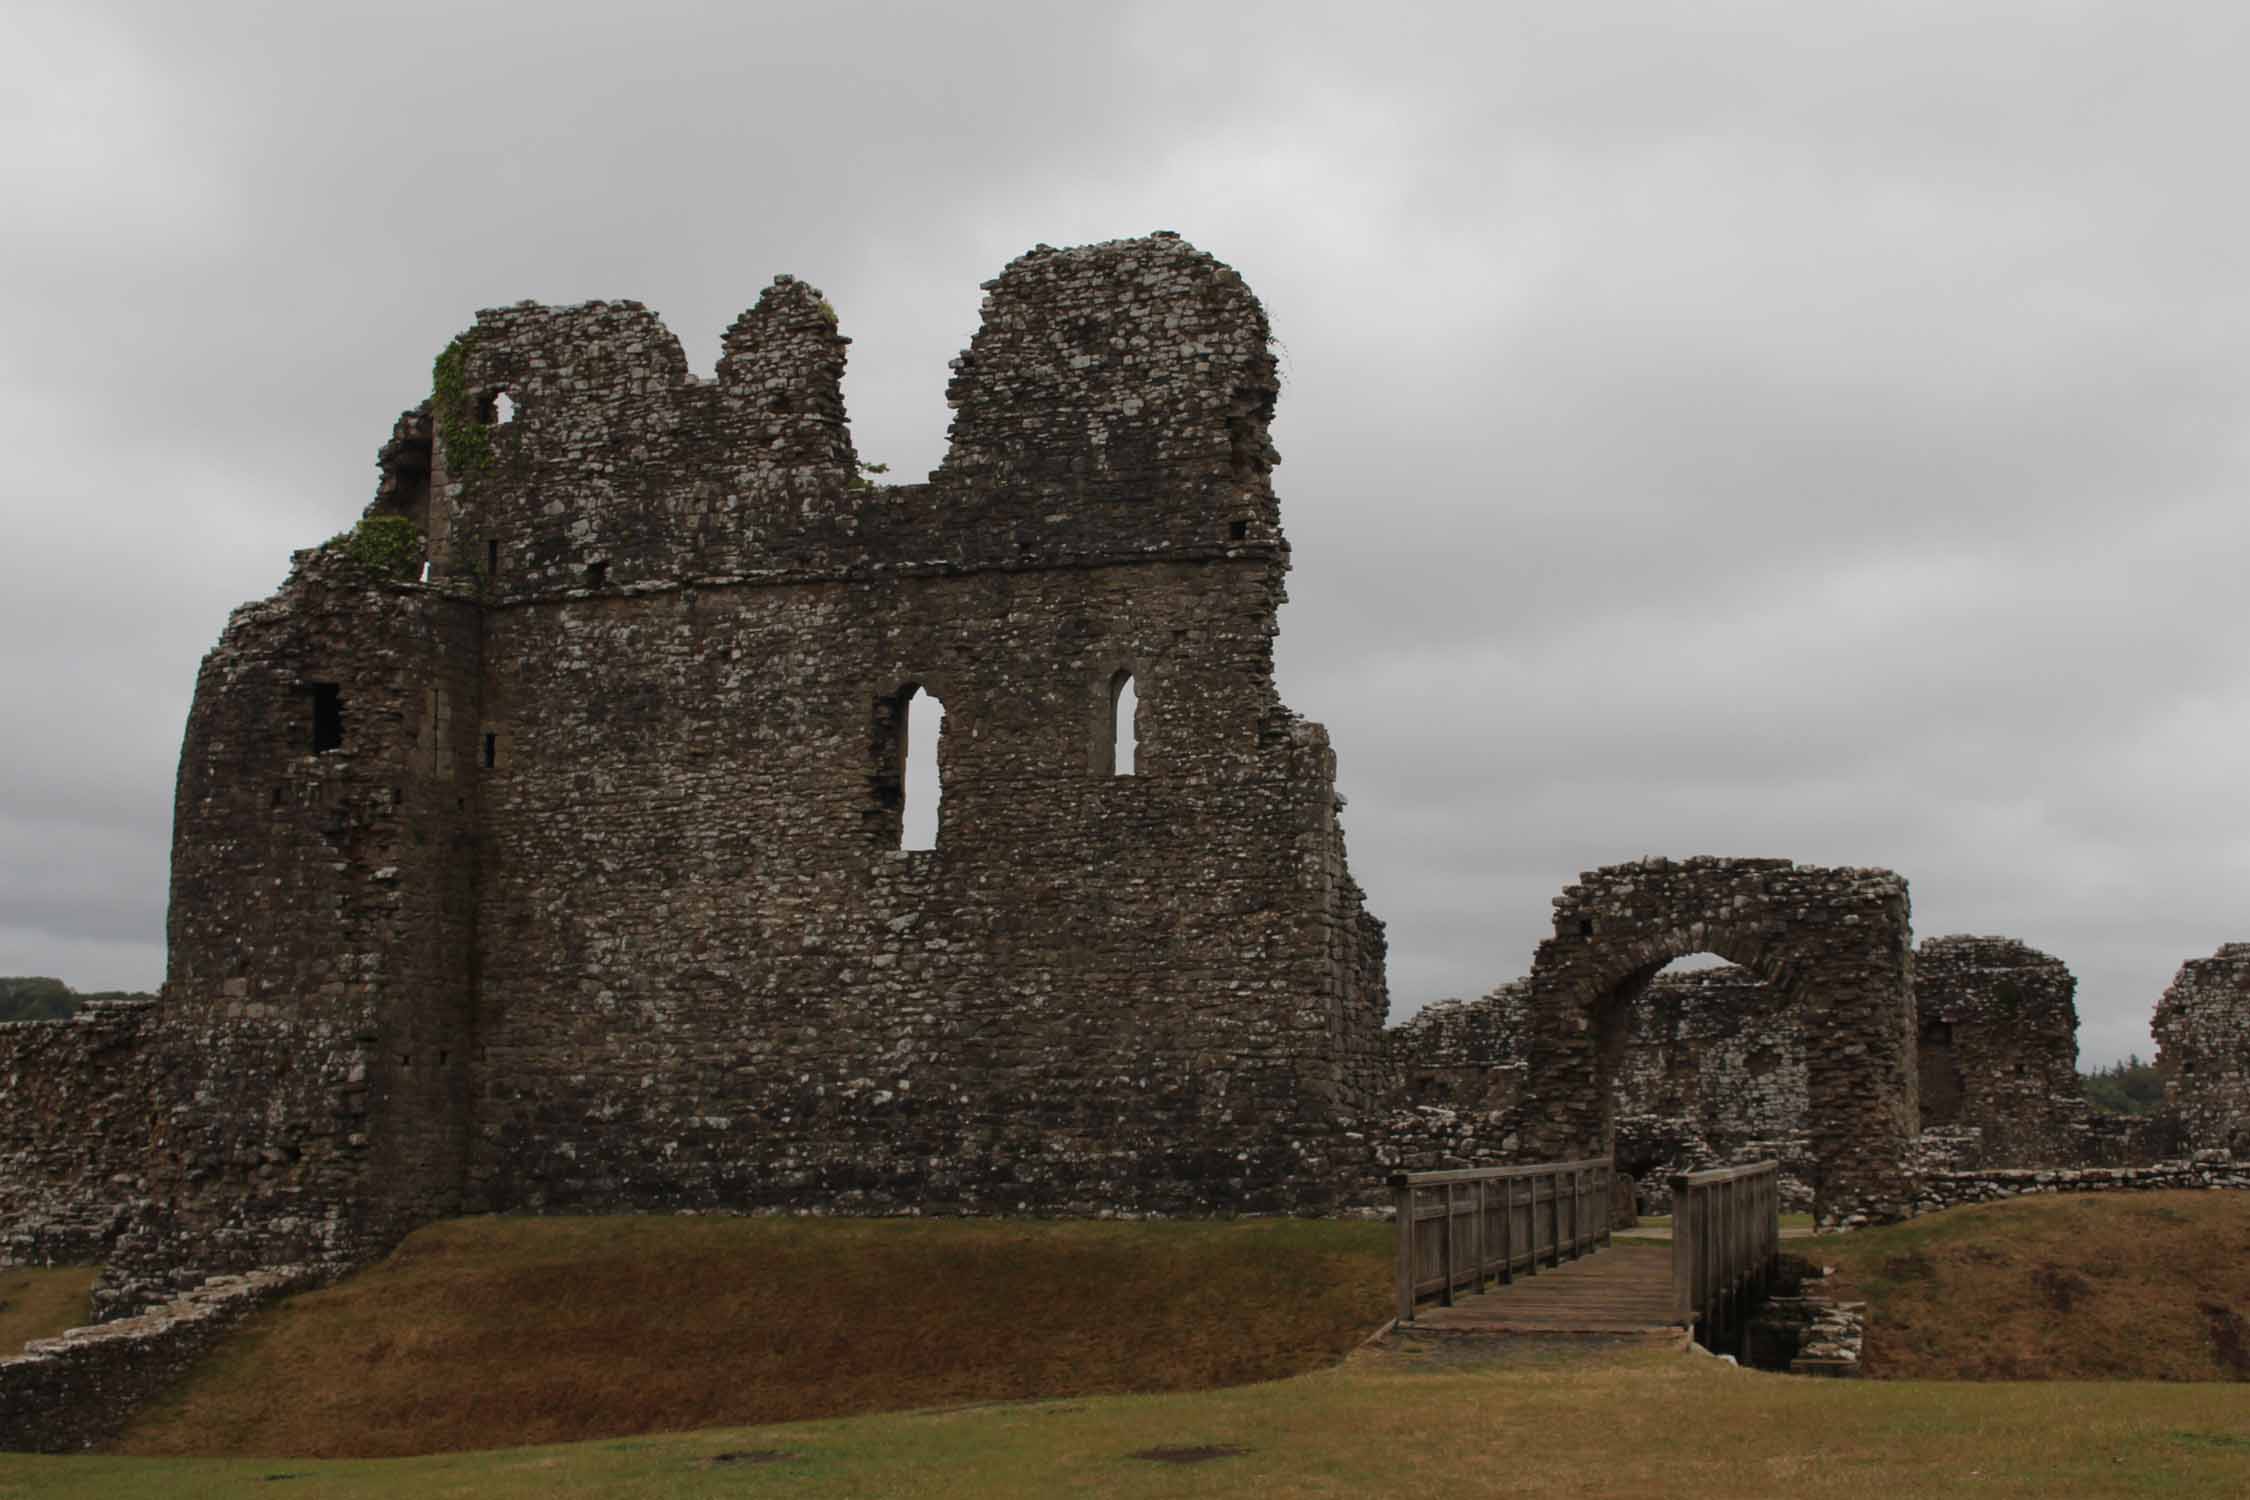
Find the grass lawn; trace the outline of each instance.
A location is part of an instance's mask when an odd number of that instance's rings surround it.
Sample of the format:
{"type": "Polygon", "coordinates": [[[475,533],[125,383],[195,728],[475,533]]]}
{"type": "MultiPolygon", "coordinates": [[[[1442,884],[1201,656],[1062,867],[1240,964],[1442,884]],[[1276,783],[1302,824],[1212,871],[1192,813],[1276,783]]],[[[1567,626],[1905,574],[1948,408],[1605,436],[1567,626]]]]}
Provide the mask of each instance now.
{"type": "Polygon", "coordinates": [[[93,1267],[33,1268],[0,1266],[0,1356],[14,1355],[29,1340],[52,1337],[89,1321],[87,1299],[98,1271],[93,1267]]]}
{"type": "Polygon", "coordinates": [[[376,1268],[264,1312],[127,1435],[127,1457],[0,1456],[0,1497],[399,1496],[1132,1496],[1597,1495],[1707,1497],[2250,1496],[2250,1351],[2239,1310],[2250,1306],[2250,1193],[2187,1193],[2020,1199],[1859,1234],[1798,1241],[1874,1304],[1869,1364],[1894,1377],[1932,1369],[1985,1381],[1792,1379],[1656,1349],[1430,1339],[1344,1354],[1387,1314],[1390,1227],[1286,1220],[1174,1223],[676,1218],[460,1220],[422,1230],[376,1268]],[[2089,1370],[2137,1378],[1997,1380],[2089,1370]]]}
{"type": "MultiPolygon", "coordinates": [[[[1809,1213],[1792,1212],[1780,1214],[1780,1228],[1785,1229],[1810,1229],[1814,1227],[1814,1217],[1809,1213]]],[[[1634,1228],[1638,1230],[1659,1229],[1669,1232],[1673,1222],[1671,1215],[1642,1215],[1637,1218],[1634,1228]]],[[[1621,1230],[1616,1233],[1629,1233],[1633,1231],[1621,1230]]]]}
{"type": "Polygon", "coordinates": [[[2250,1493],[2250,1390],[2228,1384],[1942,1384],[1827,1381],[1741,1371],[1707,1358],[1643,1349],[1587,1356],[1542,1352],[1481,1364],[1441,1346],[1430,1352],[1365,1355],[1308,1376],[1220,1391],[959,1407],[857,1418],[387,1461],[70,1459],[0,1456],[0,1495],[146,1500],[273,1494],[299,1500],[373,1500],[377,1497],[694,1497],[763,1495],[1001,1500],[1065,1495],[1258,1497],[1490,1495],[1672,1497],[2025,1497],[2217,1496],[2250,1493]]]}

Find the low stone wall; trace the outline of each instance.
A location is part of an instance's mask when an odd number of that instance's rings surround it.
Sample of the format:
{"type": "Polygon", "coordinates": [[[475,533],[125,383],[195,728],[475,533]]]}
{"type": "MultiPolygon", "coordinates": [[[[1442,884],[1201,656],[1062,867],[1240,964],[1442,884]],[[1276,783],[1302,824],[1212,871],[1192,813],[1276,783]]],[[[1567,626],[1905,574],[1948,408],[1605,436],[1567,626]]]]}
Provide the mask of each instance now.
{"type": "Polygon", "coordinates": [[[2179,1121],[2166,1114],[2131,1116],[2102,1114],[2088,1110],[2081,1139],[2084,1145],[2077,1165],[2106,1167],[2145,1166],[2185,1157],[2189,1150],[2179,1121]]]}
{"type": "Polygon", "coordinates": [[[216,1278],[174,1300],[137,1316],[71,1330],[58,1338],[32,1341],[19,1356],[0,1358],[0,1450],[60,1453],[88,1450],[115,1436],[138,1406],[158,1395],[249,1313],[283,1295],[325,1279],[313,1268],[291,1266],[216,1278]]]}
{"type": "Polygon", "coordinates": [[[1978,1170],[1928,1173],[1919,1180],[1915,1202],[1916,1214],[2030,1194],[2163,1190],[2250,1189],[2250,1160],[2239,1160],[2224,1153],[2205,1153],[2193,1159],[2138,1167],[2054,1169],[1978,1170]]]}

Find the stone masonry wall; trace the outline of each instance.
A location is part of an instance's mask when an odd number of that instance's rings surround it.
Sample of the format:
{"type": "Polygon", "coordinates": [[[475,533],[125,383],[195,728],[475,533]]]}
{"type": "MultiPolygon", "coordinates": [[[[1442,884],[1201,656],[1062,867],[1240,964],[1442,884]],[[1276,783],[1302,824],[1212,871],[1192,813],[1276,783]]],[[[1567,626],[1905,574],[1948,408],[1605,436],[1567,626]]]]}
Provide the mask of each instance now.
{"type": "Polygon", "coordinates": [[[99,1297],[117,1307],[217,1272],[288,1262],[352,1260],[427,1218],[458,1210],[468,1141],[466,1068],[473,1048],[476,857],[476,686],[481,627],[472,599],[379,577],[338,549],[298,553],[288,581],[274,598],[238,609],[202,669],[183,745],[175,815],[167,988],[149,1033],[158,1089],[132,1211],[99,1297]]]}
{"type": "MultiPolygon", "coordinates": [[[[1335,1207],[1370,1168],[1370,1121],[1385,1106],[1383,935],[1347,870],[1327,736],[1278,702],[1271,649],[1287,565],[1266,428],[1278,384],[1263,311],[1235,272],[1170,235],[1023,256],[988,286],[983,327],[954,368],[952,450],[927,484],[874,488],[860,477],[838,388],[847,344],[818,291],[784,276],[728,332],[715,376],[696,377],[654,315],[633,302],[490,310],[437,360],[432,398],[392,429],[369,519],[412,522],[429,562],[384,573],[339,543],[299,555],[278,594],[238,610],[202,669],[181,755],[165,999],[141,1021],[109,1178],[120,1201],[58,1187],[0,1208],[0,1232],[70,1217],[113,1241],[112,1310],[209,1273],[361,1256],[420,1220],[466,1208],[1221,1212],[1335,1207]],[[937,848],[903,850],[904,754],[942,701],[937,848]],[[1117,703],[1127,681],[1138,698],[1132,775],[1112,763],[1117,703]]],[[[77,1062],[0,1098],[0,1141],[21,1160],[59,1161],[58,1122],[24,1123],[87,1070],[77,1062]]]]}
{"type": "Polygon", "coordinates": [[[1995,1168],[2073,1165],[2085,1158],[2090,1124],[2077,1069],[2075,979],[2060,961],[2007,938],[1951,936],[1924,940],[1917,949],[1915,968],[1918,1026],[1918,1076],[1922,1126],[1971,1126],[1981,1131],[1982,1165],[1995,1168]]]}
{"type": "MultiPolygon", "coordinates": [[[[1799,867],[1782,860],[1656,859],[1589,872],[1556,900],[1555,936],[1542,943],[1528,984],[1528,1042],[1521,1091],[1496,1134],[1523,1160],[1602,1154],[1616,1145],[1616,1082],[1627,1073],[1632,1011],[1657,974],[1674,959],[1703,951],[1733,960],[1775,988],[1778,1006],[1821,1042],[1805,1055],[1805,1167],[1822,1221],[1834,1224],[1902,1216],[1908,1209],[1907,1145],[1914,1133],[1913,989],[1906,882],[1887,871],[1799,867]]],[[[1785,1078],[1788,1069],[1776,1039],[1763,1076],[1785,1078]]]]}
{"type": "MultiPolygon", "coordinates": [[[[1922,1131],[1909,1158],[1919,1170],[2145,1164],[2163,1156],[2171,1138],[2164,1121],[2116,1121],[2089,1113],[2077,1085],[2074,980],[2060,962],[2007,938],[1946,937],[1925,941],[1916,952],[1915,982],[1922,1131]]],[[[1627,1035],[1615,1076],[1614,1143],[1619,1169],[1640,1181],[1646,1211],[1662,1212],[1664,1174],[1773,1156],[1784,1163],[1784,1194],[1793,1208],[1810,1202],[1807,1060],[1812,1043],[1801,1016],[1781,1001],[1781,991],[1747,969],[1729,967],[1659,974],[1626,1016],[1627,1035]]],[[[1523,1091],[1531,1032],[1529,982],[1516,981],[1477,1001],[1434,1004],[1387,1034],[1405,1106],[1442,1106],[1449,1121],[1507,1109],[1523,1091]]],[[[1393,1131],[1441,1156],[1437,1137],[1459,1138],[1464,1127],[1401,1114],[1393,1131]]]]}
{"type": "Polygon", "coordinates": [[[1271,688],[1271,643],[1285,560],[1263,428],[1275,384],[1262,312],[1232,272],[1173,239],[1026,256],[989,288],[984,331],[956,367],[953,451],[928,485],[859,489],[834,387],[843,345],[816,291],[784,279],[731,334],[716,384],[686,380],[669,335],[634,308],[507,309],[463,340],[469,389],[506,385],[517,413],[488,473],[464,487],[438,454],[456,560],[476,538],[491,569],[481,711],[500,748],[484,787],[474,1204],[560,1208],[717,1205],[1169,1211],[1322,1206],[1363,1148],[1346,1125],[1379,1101],[1380,938],[1345,870],[1326,736],[1282,710],[1271,688]],[[937,849],[901,850],[898,758],[927,696],[943,702],[937,849]],[[1112,714],[1127,677],[1138,694],[1135,775],[1111,774],[1112,714]],[[646,374],[619,400],[617,368],[646,374]]]}
{"type": "Polygon", "coordinates": [[[143,1169],[152,1081],[142,1037],[152,1002],[96,1002],[66,1020],[0,1024],[0,1196],[0,1225],[6,1226],[0,1259],[13,1264],[71,1264],[99,1260],[115,1240],[143,1169]]]}
{"type": "MultiPolygon", "coordinates": [[[[1785,1205],[1793,1212],[1811,1206],[1806,1117],[1806,1044],[1801,1022],[1765,981],[1739,967],[1660,973],[1626,1016],[1628,1033],[1615,1081],[1614,1149],[1619,1171],[1634,1177],[1644,1213],[1669,1211],[1668,1174],[1773,1157],[1782,1161],[1785,1205]]],[[[1451,1001],[1429,1006],[1387,1034],[1407,1107],[1394,1116],[1392,1136],[1423,1143],[1422,1155],[1456,1158],[1461,1152],[1440,1150],[1468,1138],[1455,1120],[1506,1111],[1522,1091],[1530,1031],[1529,982],[1515,981],[1474,1002],[1451,1001]],[[1449,1123],[1433,1135],[1435,1114],[1412,1106],[1441,1106],[1449,1123]]]]}
{"type": "Polygon", "coordinates": [[[2176,1121],[2187,1151],[2223,1150],[2250,1158],[2250,943],[2229,943],[2208,958],[2185,963],[2157,1004],[2152,1024],[2168,1114],[2176,1121]]]}
{"type": "Polygon", "coordinates": [[[1915,1213],[1929,1213],[1967,1204],[1990,1202],[2021,1195],[2121,1191],[2250,1189],[2250,1162],[2238,1162],[2223,1152],[2210,1152],[2188,1159],[2120,1167],[2009,1169],[1982,1168],[1926,1173],[1918,1180],[1915,1213]]]}

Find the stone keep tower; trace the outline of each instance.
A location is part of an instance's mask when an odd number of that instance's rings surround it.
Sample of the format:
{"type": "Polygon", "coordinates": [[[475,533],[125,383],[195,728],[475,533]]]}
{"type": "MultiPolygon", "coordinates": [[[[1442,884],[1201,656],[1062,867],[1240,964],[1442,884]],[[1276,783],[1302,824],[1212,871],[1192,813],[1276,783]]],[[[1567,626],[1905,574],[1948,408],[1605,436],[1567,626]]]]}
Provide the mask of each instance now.
{"type": "Polygon", "coordinates": [[[950,454],[926,484],[873,488],[861,477],[838,389],[848,343],[818,291],[784,276],[728,332],[715,378],[697,377],[658,318],[635,302],[489,310],[438,359],[432,401],[399,421],[370,517],[410,521],[425,549],[385,577],[335,547],[302,554],[278,595],[238,611],[201,671],[179,773],[166,1012],[195,1035],[254,1034],[265,1077],[200,1171],[172,1162],[162,1213],[199,1226],[287,1217],[298,1239],[335,1246],[458,1209],[790,1208],[1200,1212],[1328,1207],[1366,1164],[1359,1120],[1379,1103],[1384,941],[1346,868],[1327,736],[1277,701],[1270,655],[1289,554],[1269,478],[1276,376],[1263,309],[1233,270],[1170,235],[1025,255],[987,286],[983,327],[954,368],[950,454]],[[937,847],[901,849],[903,753],[943,702],[937,847]],[[1125,683],[1138,695],[1132,775],[1110,758],[1125,683]]]}

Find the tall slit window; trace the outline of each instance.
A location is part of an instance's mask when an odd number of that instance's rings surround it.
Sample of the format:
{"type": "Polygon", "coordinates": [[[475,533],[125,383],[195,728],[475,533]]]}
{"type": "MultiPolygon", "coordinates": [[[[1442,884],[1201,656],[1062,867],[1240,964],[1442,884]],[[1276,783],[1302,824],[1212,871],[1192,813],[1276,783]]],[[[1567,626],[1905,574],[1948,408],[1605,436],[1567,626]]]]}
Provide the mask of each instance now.
{"type": "Polygon", "coordinates": [[[1129,669],[1122,669],[1112,677],[1109,689],[1111,715],[1109,769],[1114,776],[1132,776],[1136,772],[1138,700],[1133,674],[1129,669]]]}
{"type": "Polygon", "coordinates": [[[343,711],[338,684],[317,682],[310,684],[312,703],[312,747],[315,754],[340,749],[343,742],[343,711]]]}
{"type": "Polygon", "coordinates": [[[894,696],[876,700],[874,785],[876,815],[894,832],[900,850],[925,851],[936,849],[943,792],[938,762],[938,749],[945,713],[942,701],[918,685],[908,684],[894,696]]]}

